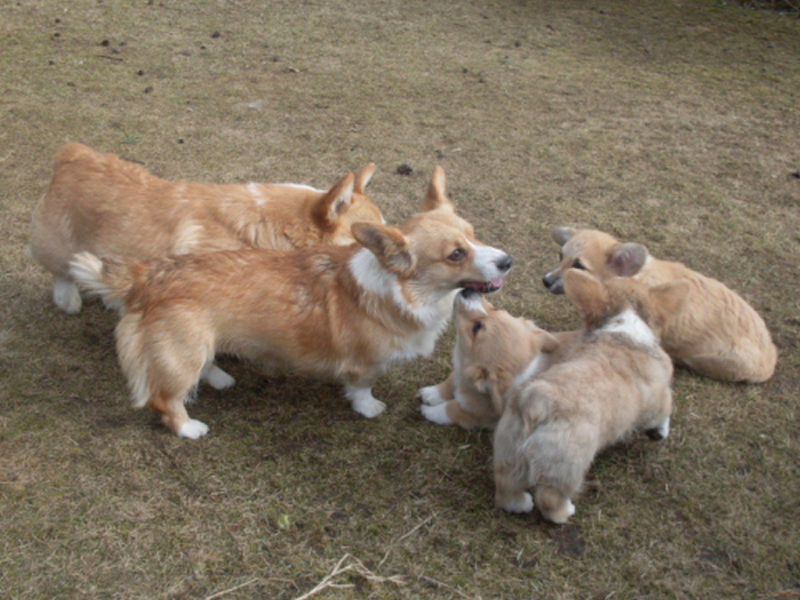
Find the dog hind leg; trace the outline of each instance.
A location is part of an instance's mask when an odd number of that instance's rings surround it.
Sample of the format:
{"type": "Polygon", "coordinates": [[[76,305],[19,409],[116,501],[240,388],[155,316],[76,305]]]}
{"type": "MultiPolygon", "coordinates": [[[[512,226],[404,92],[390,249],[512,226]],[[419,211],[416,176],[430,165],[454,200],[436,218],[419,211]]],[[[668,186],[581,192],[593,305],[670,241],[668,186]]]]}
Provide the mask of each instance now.
{"type": "Polygon", "coordinates": [[[230,375],[212,362],[208,362],[202,370],[200,378],[217,390],[223,390],[235,384],[235,379],[230,375]]]}
{"type": "Polygon", "coordinates": [[[76,314],[80,312],[82,305],[82,301],[77,287],[75,283],[69,279],[63,277],[55,276],[53,287],[53,299],[56,305],[67,314],[76,314]]]}
{"type": "Polygon", "coordinates": [[[209,429],[207,425],[199,420],[191,419],[188,414],[185,407],[185,396],[179,395],[170,395],[164,392],[158,392],[153,394],[148,402],[148,406],[159,412],[162,416],[162,420],[165,425],[180,437],[191,439],[198,439],[207,433],[209,429]]]}
{"type": "Polygon", "coordinates": [[[541,485],[537,487],[535,494],[535,503],[544,517],[553,522],[559,524],[565,523],[575,512],[575,506],[567,496],[553,487],[546,485],[541,485]]]}

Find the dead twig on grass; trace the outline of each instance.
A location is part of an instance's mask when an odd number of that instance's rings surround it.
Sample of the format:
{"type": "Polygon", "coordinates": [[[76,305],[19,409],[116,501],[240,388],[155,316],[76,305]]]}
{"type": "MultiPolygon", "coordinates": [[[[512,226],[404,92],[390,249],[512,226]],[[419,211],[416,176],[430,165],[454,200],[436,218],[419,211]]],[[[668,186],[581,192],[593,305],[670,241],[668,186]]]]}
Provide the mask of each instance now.
{"type": "Polygon", "coordinates": [[[294,599],[295,600],[305,600],[325,589],[330,587],[339,588],[349,588],[354,587],[354,584],[342,584],[333,582],[335,578],[347,572],[354,572],[368,580],[374,583],[393,583],[399,585],[405,585],[401,576],[382,577],[376,575],[366,568],[361,561],[349,554],[345,554],[336,564],[332,571],[326,576],[313,588],[308,592],[294,599]],[[351,562],[345,565],[344,562],[351,558],[351,562]]]}

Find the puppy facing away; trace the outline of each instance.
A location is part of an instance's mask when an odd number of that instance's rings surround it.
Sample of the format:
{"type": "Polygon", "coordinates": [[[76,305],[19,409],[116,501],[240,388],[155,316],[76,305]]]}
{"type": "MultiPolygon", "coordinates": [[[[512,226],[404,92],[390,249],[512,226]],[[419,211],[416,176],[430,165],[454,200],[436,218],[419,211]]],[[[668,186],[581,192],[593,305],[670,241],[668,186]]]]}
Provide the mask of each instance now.
{"type": "Polygon", "coordinates": [[[421,211],[399,228],[376,223],[355,223],[351,230],[358,243],[348,246],[320,246],[284,252],[259,249],[246,249],[185,255],[149,262],[117,263],[82,252],[73,261],[70,273],[83,288],[121,305],[122,317],[116,329],[118,357],[136,406],[149,406],[160,413],[165,424],[181,437],[197,438],[207,433],[208,426],[189,417],[183,404],[216,353],[227,353],[268,365],[277,365],[341,381],[354,410],[367,418],[378,416],[386,406],[372,395],[371,387],[388,366],[431,353],[452,312],[453,297],[460,288],[471,288],[484,293],[499,289],[512,261],[507,253],[477,241],[472,226],[458,215],[445,193],[445,172],[437,166],[421,211]]]}
{"type": "Polygon", "coordinates": [[[454,306],[456,338],[453,356],[453,371],[443,383],[422,388],[419,392],[422,412],[427,419],[439,424],[456,424],[466,429],[493,429],[502,412],[502,393],[494,396],[488,382],[493,377],[505,390],[539,374],[557,360],[565,347],[578,336],[578,332],[549,333],[539,328],[530,320],[511,316],[507,311],[495,309],[484,297],[466,288],[456,296],[454,306]]]}
{"type": "Polygon", "coordinates": [[[777,350],[762,318],[746,301],[719,281],[696,272],[679,263],[654,259],[643,244],[621,243],[611,236],[599,231],[574,229],[562,227],[552,230],[552,237],[561,247],[561,263],[543,277],[544,285],[555,294],[564,293],[563,276],[570,269],[583,269],[604,280],[613,277],[633,277],[651,288],[676,279],[686,279],[691,286],[684,309],[667,320],[662,336],[662,345],[676,363],[709,377],[730,381],[763,382],[772,377],[777,359],[777,350]]]}
{"type": "Polygon", "coordinates": [[[589,273],[571,269],[564,274],[564,291],[585,318],[585,329],[559,362],[535,377],[508,391],[503,412],[494,433],[494,468],[497,506],[512,512],[528,512],[535,505],[527,489],[535,487],[535,503],[545,518],[556,523],[565,523],[575,510],[572,500],[581,488],[585,474],[599,451],[634,431],[644,430],[655,440],[668,436],[672,401],[670,385],[673,368],[671,360],[661,347],[658,336],[667,315],[677,313],[688,295],[689,282],[679,280],[651,288],[630,278],[615,278],[602,282],[589,273]]]}
{"type": "Polygon", "coordinates": [[[113,154],[101,154],[81,144],[69,143],[57,150],[51,185],[32,212],[31,253],[54,277],[53,298],[58,307],[71,315],[81,310],[81,297],[68,272],[70,258],[78,252],[87,251],[99,256],[116,256],[132,259],[147,259],[192,252],[255,247],[285,250],[319,244],[345,245],[354,242],[349,228],[357,221],[383,223],[382,214],[364,191],[375,169],[372,163],[356,175],[348,174],[326,191],[290,184],[211,184],[164,180],[154,176],[141,166],[121,159],[113,154]]]}

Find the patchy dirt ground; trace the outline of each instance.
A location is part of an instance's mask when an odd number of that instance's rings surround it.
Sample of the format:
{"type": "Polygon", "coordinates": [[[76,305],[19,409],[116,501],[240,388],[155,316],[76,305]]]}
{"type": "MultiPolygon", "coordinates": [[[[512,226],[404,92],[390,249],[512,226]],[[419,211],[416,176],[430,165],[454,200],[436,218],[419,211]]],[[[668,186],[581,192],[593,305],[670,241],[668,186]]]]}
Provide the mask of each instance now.
{"type": "Polygon", "coordinates": [[[0,598],[231,599],[272,598],[800,598],[800,429],[797,408],[800,391],[800,21],[711,1],[389,2],[383,0],[251,2],[163,0],[0,0],[0,264],[0,598]],[[534,514],[519,518],[493,510],[489,434],[439,427],[421,420],[414,392],[446,375],[452,341],[447,333],[434,356],[389,373],[375,390],[390,408],[375,422],[357,418],[331,384],[263,374],[243,363],[222,361],[239,382],[225,393],[202,387],[193,413],[211,426],[209,437],[197,442],[176,439],[147,412],[131,410],[113,349],[114,316],[91,302],[79,316],[65,317],[50,302],[50,279],[27,255],[29,212],[48,184],[53,152],[67,140],[139,161],[159,176],[221,182],[293,180],[321,187],[373,160],[379,169],[369,189],[391,222],[399,222],[416,209],[435,163],[446,167],[450,195],[484,240],[512,252],[517,263],[496,303],[552,329],[573,327],[577,318],[564,299],[548,295],[539,281],[558,253],[547,232],[556,224],[590,225],[645,244],[659,257],[682,261],[734,287],[764,315],[782,354],[774,379],[761,386],[730,385],[678,371],[673,435],[662,444],[635,438],[598,458],[570,525],[553,527],[534,514]]]}

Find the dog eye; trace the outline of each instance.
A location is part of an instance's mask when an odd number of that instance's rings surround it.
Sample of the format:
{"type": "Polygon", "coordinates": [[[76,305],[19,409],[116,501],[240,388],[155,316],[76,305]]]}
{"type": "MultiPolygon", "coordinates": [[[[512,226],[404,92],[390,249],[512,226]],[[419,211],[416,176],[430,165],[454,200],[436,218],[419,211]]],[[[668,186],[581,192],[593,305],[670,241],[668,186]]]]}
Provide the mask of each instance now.
{"type": "Polygon", "coordinates": [[[473,335],[477,335],[477,334],[483,327],[483,322],[479,320],[473,324],[472,331],[473,335]]]}
{"type": "Polygon", "coordinates": [[[450,262],[457,262],[461,261],[465,257],[467,253],[465,249],[459,247],[454,250],[447,258],[450,262]]]}
{"type": "Polygon", "coordinates": [[[573,268],[581,270],[586,270],[585,266],[580,260],[576,260],[573,264],[573,268]]]}

